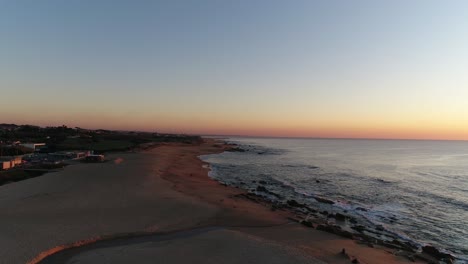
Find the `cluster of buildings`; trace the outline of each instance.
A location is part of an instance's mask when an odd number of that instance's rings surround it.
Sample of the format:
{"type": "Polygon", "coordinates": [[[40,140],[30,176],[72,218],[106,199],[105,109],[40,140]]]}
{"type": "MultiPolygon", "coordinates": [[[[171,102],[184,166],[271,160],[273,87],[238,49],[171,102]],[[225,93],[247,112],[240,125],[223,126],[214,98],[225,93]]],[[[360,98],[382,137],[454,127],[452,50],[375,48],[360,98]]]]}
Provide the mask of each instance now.
{"type": "Polygon", "coordinates": [[[104,162],[104,155],[96,155],[91,151],[62,151],[50,153],[46,153],[43,151],[46,146],[46,143],[27,143],[25,144],[15,144],[30,149],[32,152],[29,154],[13,156],[0,156],[0,170],[6,170],[18,167],[28,168],[28,167],[36,165],[51,165],[75,161],[98,162],[104,162]]]}

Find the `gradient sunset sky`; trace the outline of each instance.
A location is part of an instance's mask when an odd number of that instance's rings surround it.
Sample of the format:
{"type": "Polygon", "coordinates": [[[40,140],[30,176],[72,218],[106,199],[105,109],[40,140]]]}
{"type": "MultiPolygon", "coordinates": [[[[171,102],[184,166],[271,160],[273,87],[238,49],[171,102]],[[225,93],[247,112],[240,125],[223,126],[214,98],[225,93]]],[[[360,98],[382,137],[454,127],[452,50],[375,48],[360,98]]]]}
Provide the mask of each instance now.
{"type": "Polygon", "coordinates": [[[317,137],[409,138],[432,139],[468,139],[468,1],[311,1],[252,1],[197,1],[41,0],[0,0],[0,123],[75,126],[93,128],[210,134],[317,137]]]}

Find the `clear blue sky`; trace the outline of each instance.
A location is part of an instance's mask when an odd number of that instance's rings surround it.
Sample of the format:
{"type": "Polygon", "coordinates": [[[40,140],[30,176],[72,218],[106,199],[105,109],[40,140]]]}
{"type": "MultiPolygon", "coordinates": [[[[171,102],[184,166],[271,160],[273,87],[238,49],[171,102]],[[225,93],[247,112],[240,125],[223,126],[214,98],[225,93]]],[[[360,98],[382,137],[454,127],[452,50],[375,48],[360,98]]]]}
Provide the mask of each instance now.
{"type": "Polygon", "coordinates": [[[309,136],[468,138],[468,13],[468,1],[146,1],[92,0],[58,1],[13,0],[0,2],[0,121],[46,125],[66,124],[74,126],[167,131],[172,132],[309,136]]]}

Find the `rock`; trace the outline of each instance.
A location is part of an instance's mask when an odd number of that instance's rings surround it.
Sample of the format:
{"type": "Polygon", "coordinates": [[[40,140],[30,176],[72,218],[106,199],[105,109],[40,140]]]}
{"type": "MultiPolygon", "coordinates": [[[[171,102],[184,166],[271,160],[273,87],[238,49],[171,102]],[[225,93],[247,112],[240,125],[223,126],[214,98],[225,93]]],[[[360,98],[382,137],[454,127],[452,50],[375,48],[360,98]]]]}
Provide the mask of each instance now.
{"type": "Polygon", "coordinates": [[[263,185],[267,184],[267,182],[262,180],[261,179],[258,183],[263,185]]]}
{"type": "Polygon", "coordinates": [[[347,217],[344,215],[340,213],[337,213],[334,215],[335,219],[342,221],[345,221],[347,217]]]}
{"type": "Polygon", "coordinates": [[[234,147],[229,149],[226,151],[233,152],[243,152],[247,151],[243,149],[238,147],[234,147]]]}
{"type": "Polygon", "coordinates": [[[356,258],[354,258],[351,262],[355,264],[359,264],[360,263],[358,259],[356,258]]]}
{"type": "Polygon", "coordinates": [[[385,230],[383,226],[381,225],[377,225],[376,228],[378,231],[384,231],[385,230]]]}
{"type": "Polygon", "coordinates": [[[321,224],[317,226],[316,229],[321,231],[325,231],[330,233],[334,233],[334,230],[332,226],[328,225],[325,225],[321,224]]]}
{"type": "Polygon", "coordinates": [[[359,232],[361,232],[365,231],[366,227],[365,229],[365,226],[361,225],[356,225],[358,226],[351,226],[351,228],[359,232]]]}
{"type": "Polygon", "coordinates": [[[294,207],[298,207],[302,208],[306,206],[305,205],[300,203],[295,200],[288,200],[287,203],[289,206],[294,207]]]}
{"type": "Polygon", "coordinates": [[[453,262],[454,261],[454,257],[451,255],[450,254],[439,251],[438,249],[431,245],[427,245],[423,247],[422,248],[422,252],[427,254],[439,260],[443,260],[442,259],[447,263],[449,263],[453,262]],[[447,261],[451,261],[451,262],[447,262],[447,261]]]}
{"type": "Polygon", "coordinates": [[[302,222],[301,220],[301,224],[305,226],[313,228],[314,227],[312,222],[311,222],[307,220],[303,220],[302,222]]]}
{"type": "Polygon", "coordinates": [[[364,211],[366,212],[369,211],[365,208],[361,207],[357,207],[356,210],[360,211],[364,211]]]}
{"type": "Polygon", "coordinates": [[[423,252],[428,254],[432,256],[438,256],[440,253],[440,251],[436,248],[435,247],[430,245],[427,245],[422,248],[422,250],[423,252]]]}
{"type": "Polygon", "coordinates": [[[316,183],[320,183],[320,181],[318,180],[316,180],[316,183]]]}
{"type": "Polygon", "coordinates": [[[266,188],[263,186],[257,186],[256,191],[266,193],[270,195],[274,196],[280,199],[281,199],[283,198],[279,195],[275,193],[270,191],[266,188]]]}
{"type": "Polygon", "coordinates": [[[317,200],[319,202],[329,204],[334,204],[334,201],[324,198],[318,197],[314,197],[316,201],[317,200]]]}
{"type": "Polygon", "coordinates": [[[414,257],[418,259],[422,260],[427,263],[437,263],[437,261],[432,257],[426,254],[418,253],[413,255],[415,256],[414,257]]]}

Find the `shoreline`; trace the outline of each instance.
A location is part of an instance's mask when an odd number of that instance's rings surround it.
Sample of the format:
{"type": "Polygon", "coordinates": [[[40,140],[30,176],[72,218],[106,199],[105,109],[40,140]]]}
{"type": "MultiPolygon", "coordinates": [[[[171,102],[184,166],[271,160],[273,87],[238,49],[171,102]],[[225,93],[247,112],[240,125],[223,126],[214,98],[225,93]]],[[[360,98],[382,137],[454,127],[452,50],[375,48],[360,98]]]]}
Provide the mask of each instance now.
{"type": "MultiPolygon", "coordinates": [[[[419,259],[431,263],[440,261],[443,263],[453,263],[457,258],[441,248],[423,244],[408,237],[387,229],[380,225],[369,221],[368,219],[360,220],[346,210],[337,212],[336,210],[327,211],[328,206],[338,203],[325,196],[306,195],[299,193],[303,197],[298,200],[284,198],[283,193],[278,194],[269,190],[273,183],[266,180],[253,180],[249,185],[245,179],[231,180],[220,177],[210,176],[213,180],[218,181],[223,185],[244,189],[246,192],[243,197],[253,202],[262,204],[269,207],[274,211],[279,210],[285,210],[291,215],[287,218],[307,227],[334,234],[346,238],[354,240],[358,243],[372,247],[380,246],[388,251],[392,250],[395,255],[403,256],[412,261],[419,259]],[[315,207],[302,201],[305,197],[308,199],[315,199],[317,203],[315,207]]],[[[247,152],[241,146],[234,143],[225,143],[229,147],[226,151],[237,152],[247,152]]],[[[358,207],[358,210],[367,211],[366,208],[358,207]]]]}
{"type": "MultiPolygon", "coordinates": [[[[6,239],[0,239],[1,253],[12,263],[64,263],[60,262],[46,262],[48,257],[64,254],[72,248],[79,248],[80,252],[67,258],[80,259],[96,251],[106,250],[111,258],[117,254],[112,245],[113,241],[143,237],[156,237],[166,233],[203,228],[222,228],[202,234],[216,241],[216,245],[237,241],[232,250],[219,254],[224,255],[234,253],[245,244],[251,244],[252,256],[265,259],[270,253],[256,254],[260,252],[278,252],[278,258],[302,260],[306,263],[349,263],[353,261],[361,263],[405,263],[412,262],[408,258],[396,255],[389,249],[378,245],[372,248],[356,241],[318,230],[296,223],[288,210],[279,209],[273,210],[266,201],[252,201],[245,190],[226,186],[208,177],[208,171],[205,163],[197,157],[206,154],[221,153],[231,146],[208,139],[199,145],[171,144],[159,145],[154,148],[136,153],[125,153],[113,154],[110,158],[116,161],[105,164],[85,164],[71,167],[59,172],[1,187],[0,213],[4,225],[0,227],[0,232],[4,232],[6,239]],[[14,225],[16,221],[34,216],[35,220],[26,224],[14,225]],[[104,248],[92,248],[105,240],[112,243],[104,248]],[[20,247],[26,243],[31,246],[20,247]]],[[[169,246],[163,247],[168,257],[175,257],[169,246]]],[[[182,243],[184,238],[174,238],[173,243],[182,243]]],[[[132,252],[137,260],[142,257],[139,252],[132,252]]],[[[206,242],[200,246],[214,246],[206,242]]],[[[130,249],[137,244],[124,247],[130,249]]]]}

